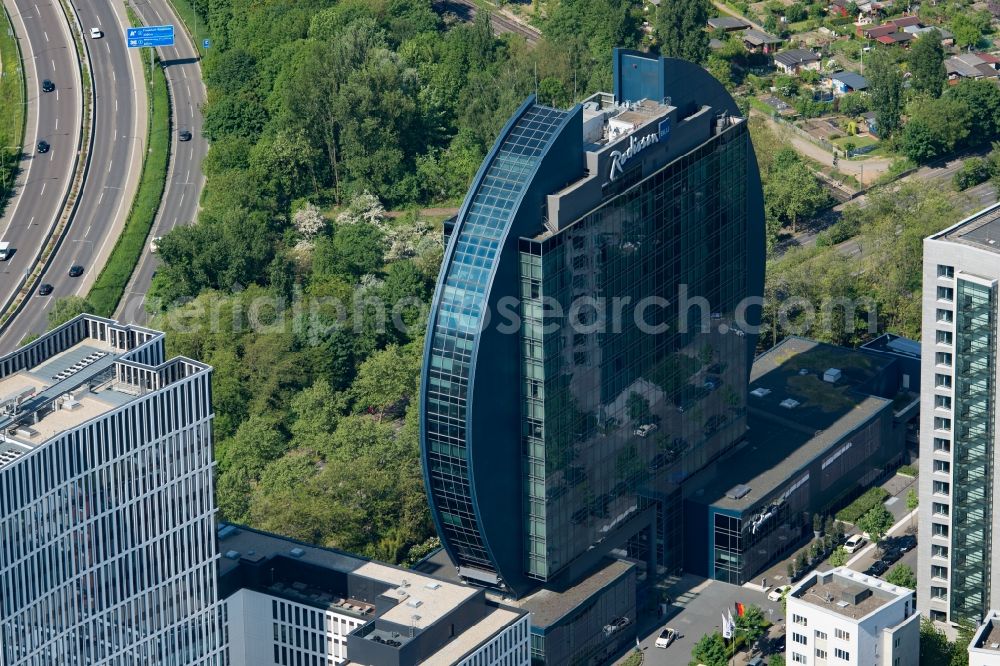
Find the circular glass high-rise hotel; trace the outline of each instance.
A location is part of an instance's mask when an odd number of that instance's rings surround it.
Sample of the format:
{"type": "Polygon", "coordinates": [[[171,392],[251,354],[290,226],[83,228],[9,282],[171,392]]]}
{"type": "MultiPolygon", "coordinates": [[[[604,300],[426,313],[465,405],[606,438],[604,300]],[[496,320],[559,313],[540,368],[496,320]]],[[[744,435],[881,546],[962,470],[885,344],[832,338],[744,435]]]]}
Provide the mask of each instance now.
{"type": "Polygon", "coordinates": [[[614,94],[598,93],[567,111],[548,108],[529,98],[508,121],[479,170],[448,235],[447,248],[430,315],[421,388],[421,444],[426,486],[438,534],[463,578],[522,597],[540,584],[575,579],[614,550],[672,570],[680,567],[682,482],[737,441],[746,431],[746,390],[763,288],[765,241],[761,182],[746,123],[728,92],[702,68],[685,61],[618,49],[614,56],[614,94]]]}

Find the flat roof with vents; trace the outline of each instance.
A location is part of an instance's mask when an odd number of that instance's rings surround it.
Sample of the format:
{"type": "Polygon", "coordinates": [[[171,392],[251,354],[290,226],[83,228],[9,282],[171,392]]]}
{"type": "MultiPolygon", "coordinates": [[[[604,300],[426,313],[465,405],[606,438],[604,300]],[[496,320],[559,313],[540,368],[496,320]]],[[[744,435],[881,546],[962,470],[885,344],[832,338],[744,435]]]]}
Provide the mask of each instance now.
{"type": "Polygon", "coordinates": [[[1000,203],[997,203],[969,217],[935,237],[964,243],[994,252],[1000,253],[1000,203]]]}
{"type": "Polygon", "coordinates": [[[849,618],[859,620],[885,605],[898,599],[912,597],[913,590],[892,584],[875,577],[842,567],[825,572],[813,572],[808,575],[789,592],[789,596],[849,618]]]}

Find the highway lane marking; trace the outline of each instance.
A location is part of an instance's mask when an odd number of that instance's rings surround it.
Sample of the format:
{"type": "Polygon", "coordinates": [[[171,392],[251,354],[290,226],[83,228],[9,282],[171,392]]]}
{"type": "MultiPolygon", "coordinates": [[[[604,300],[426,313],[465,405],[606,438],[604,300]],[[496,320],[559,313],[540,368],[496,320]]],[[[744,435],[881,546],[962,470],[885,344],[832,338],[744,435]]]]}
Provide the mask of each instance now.
{"type": "MultiPolygon", "coordinates": [[[[98,204],[99,205],[102,203],[104,194],[104,191],[102,190],[99,197],[98,204]]],[[[89,226],[88,229],[89,231],[89,226]]]]}
{"type": "Polygon", "coordinates": [[[99,15],[95,15],[96,18],[99,25],[103,25],[102,23],[99,15]]]}
{"type": "Polygon", "coordinates": [[[56,68],[55,65],[54,59],[49,61],[51,62],[51,67],[53,71],[54,72],[56,68]]]}
{"type": "Polygon", "coordinates": [[[116,77],[115,70],[112,70],[112,76],[113,80],[116,80],[116,77]]]}
{"type": "Polygon", "coordinates": [[[56,93],[56,99],[58,102],[59,98],[59,91],[57,88],[56,93]]]}
{"type": "Polygon", "coordinates": [[[55,129],[58,130],[58,128],[59,120],[58,115],[55,120],[55,129]]]}
{"type": "Polygon", "coordinates": [[[109,54],[111,52],[110,45],[110,43],[109,42],[105,42],[106,47],[109,54]]]}
{"type": "Polygon", "coordinates": [[[112,168],[113,160],[109,160],[108,172],[110,173],[112,168]]]}
{"type": "Polygon", "coordinates": [[[118,111],[118,101],[119,100],[115,99],[115,108],[116,114],[118,111]]]}
{"type": "Polygon", "coordinates": [[[40,198],[44,193],[45,188],[47,184],[48,183],[43,183],[42,187],[39,194],[40,198]]]}
{"type": "Polygon", "coordinates": [[[50,41],[48,35],[47,36],[47,31],[43,31],[43,34],[45,38],[46,42],[50,41]]]}
{"type": "Polygon", "coordinates": [[[84,235],[84,239],[85,238],[89,236],[89,233],[92,227],[92,225],[89,225],[85,231],[84,235]]]}

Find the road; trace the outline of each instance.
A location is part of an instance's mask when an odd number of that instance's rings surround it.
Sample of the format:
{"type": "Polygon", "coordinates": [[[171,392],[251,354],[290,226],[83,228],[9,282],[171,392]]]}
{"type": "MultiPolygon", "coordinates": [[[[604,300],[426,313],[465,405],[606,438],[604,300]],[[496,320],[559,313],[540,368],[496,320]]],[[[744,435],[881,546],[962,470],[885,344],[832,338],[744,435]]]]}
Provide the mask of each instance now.
{"type": "MultiPolygon", "coordinates": [[[[496,9],[490,14],[491,24],[495,33],[511,33],[520,35],[525,38],[526,42],[532,46],[540,40],[541,34],[539,30],[501,9],[496,9]]],[[[442,0],[436,3],[439,8],[454,14],[460,19],[468,22],[474,20],[478,8],[474,0],[442,0]]]]}
{"type": "MultiPolygon", "coordinates": [[[[201,109],[207,95],[202,81],[199,54],[181,25],[167,0],[142,0],[132,4],[146,25],[175,24],[176,46],[159,49],[172,101],[172,130],[170,161],[166,186],[159,210],[152,229],[151,237],[163,236],[177,225],[192,223],[196,217],[205,180],[201,166],[209,146],[201,135],[202,122],[201,109]],[[178,141],[178,132],[181,128],[192,132],[192,140],[185,142],[178,141]]],[[[158,263],[156,256],[150,252],[148,243],[115,315],[121,321],[145,324],[149,315],[143,306],[158,263]]]]}
{"type": "MultiPolygon", "coordinates": [[[[0,305],[5,304],[20,287],[25,271],[29,270],[59,217],[66,192],[71,183],[81,126],[82,104],[80,73],[69,25],[58,0],[3,0],[12,19],[21,48],[26,79],[27,113],[21,171],[15,186],[15,194],[0,221],[0,240],[8,241],[15,252],[11,259],[0,263],[0,305]],[[38,154],[34,146],[41,139],[52,145],[48,153],[38,154]],[[41,81],[50,79],[55,85],[54,92],[42,93],[41,81]]],[[[12,71],[15,63],[5,63],[12,71]]]]}
{"type": "Polygon", "coordinates": [[[100,39],[85,38],[89,52],[95,89],[94,118],[94,141],[90,167],[80,195],[78,208],[65,237],[40,282],[53,285],[53,294],[43,297],[35,295],[0,337],[0,353],[12,351],[26,335],[42,333],[46,328],[47,315],[56,299],[73,295],[85,295],[106,261],[124,225],[138,184],[147,132],[146,109],[147,104],[141,59],[137,51],[127,49],[123,33],[128,21],[123,4],[93,0],[75,0],[84,33],[97,26],[104,34],[100,39]],[[70,278],[67,273],[72,265],[81,265],[86,269],[82,277],[70,278]]]}

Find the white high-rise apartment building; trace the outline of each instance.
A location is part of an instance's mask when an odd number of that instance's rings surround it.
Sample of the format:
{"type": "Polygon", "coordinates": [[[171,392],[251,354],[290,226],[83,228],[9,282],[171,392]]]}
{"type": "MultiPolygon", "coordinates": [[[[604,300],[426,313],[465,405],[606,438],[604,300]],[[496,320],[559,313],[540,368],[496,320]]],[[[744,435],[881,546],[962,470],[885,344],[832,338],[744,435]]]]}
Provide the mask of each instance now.
{"type": "Polygon", "coordinates": [[[1000,533],[1000,518],[994,510],[999,492],[993,472],[997,464],[997,349],[998,281],[1000,277],[1000,203],[986,209],[933,236],[924,240],[921,384],[918,564],[918,606],[923,614],[949,628],[961,619],[979,624],[998,600],[1000,568],[991,565],[997,558],[993,535],[1000,533]]]}
{"type": "Polygon", "coordinates": [[[823,573],[814,571],[788,591],[786,605],[786,663],[813,666],[911,666],[919,662],[919,618],[912,600],[913,591],[843,567],[823,573]]]}
{"type": "Polygon", "coordinates": [[[211,435],[210,367],[181,357],[166,362],[163,334],[84,314],[0,359],[0,666],[77,666],[100,665],[211,666],[222,663],[225,645],[217,588],[211,435]]]}

